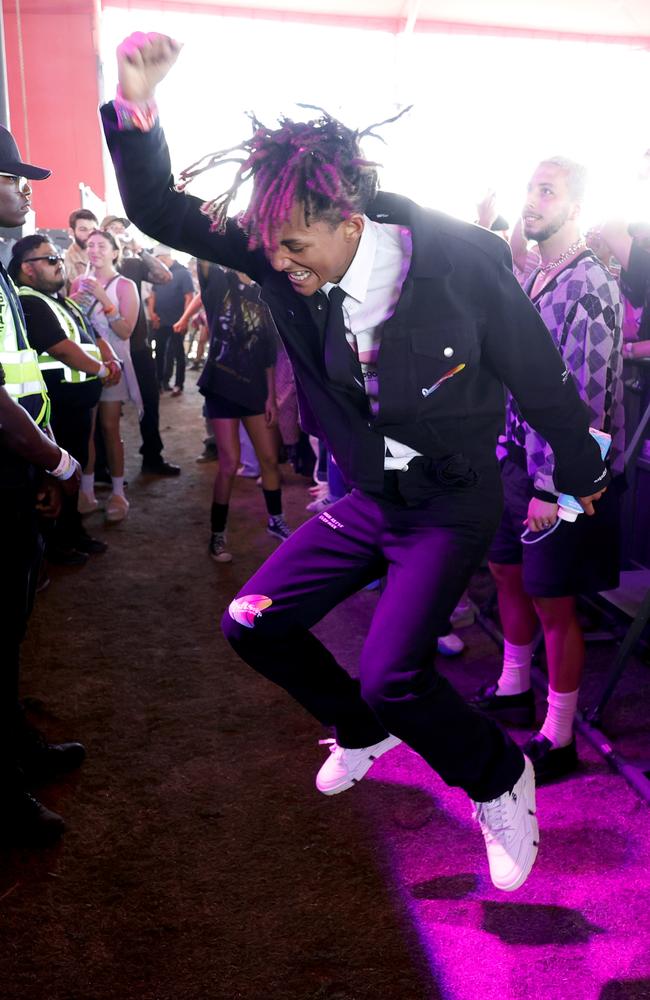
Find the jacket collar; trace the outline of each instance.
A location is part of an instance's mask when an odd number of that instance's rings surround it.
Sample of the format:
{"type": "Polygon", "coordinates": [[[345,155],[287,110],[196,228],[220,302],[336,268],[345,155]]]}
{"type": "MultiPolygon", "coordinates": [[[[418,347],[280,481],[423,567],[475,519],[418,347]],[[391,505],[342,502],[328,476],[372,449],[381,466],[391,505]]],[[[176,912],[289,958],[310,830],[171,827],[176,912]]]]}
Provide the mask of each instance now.
{"type": "Polygon", "coordinates": [[[435,224],[435,217],[407,198],[387,192],[380,191],[368,208],[366,213],[370,219],[379,223],[405,226],[412,231],[413,248],[410,275],[425,278],[445,275],[452,270],[452,265],[444,249],[439,229],[435,224]]]}

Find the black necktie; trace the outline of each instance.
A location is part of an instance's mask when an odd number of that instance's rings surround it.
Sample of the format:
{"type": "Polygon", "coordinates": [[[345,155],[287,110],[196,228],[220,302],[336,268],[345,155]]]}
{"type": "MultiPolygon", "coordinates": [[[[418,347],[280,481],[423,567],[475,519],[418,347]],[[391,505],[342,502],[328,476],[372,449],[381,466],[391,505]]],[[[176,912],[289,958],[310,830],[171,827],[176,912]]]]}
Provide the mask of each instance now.
{"type": "Polygon", "coordinates": [[[357,383],[353,375],[354,370],[359,368],[358,361],[346,338],[346,329],[342,305],[346,295],[345,291],[339,286],[335,286],[330,291],[328,297],[328,311],[327,322],[324,333],[324,358],[326,371],[331,380],[347,387],[354,387],[357,383]]]}

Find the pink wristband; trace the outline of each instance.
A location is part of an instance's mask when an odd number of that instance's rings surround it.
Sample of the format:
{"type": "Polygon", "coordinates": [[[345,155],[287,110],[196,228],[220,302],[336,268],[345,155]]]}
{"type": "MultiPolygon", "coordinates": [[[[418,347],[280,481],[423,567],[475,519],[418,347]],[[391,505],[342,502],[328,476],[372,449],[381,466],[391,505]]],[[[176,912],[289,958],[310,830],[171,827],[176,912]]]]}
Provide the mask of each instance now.
{"type": "Polygon", "coordinates": [[[118,91],[114,104],[119,130],[137,130],[145,132],[152,130],[158,118],[158,108],[154,97],[144,102],[133,102],[123,97],[118,86],[118,91]]]}

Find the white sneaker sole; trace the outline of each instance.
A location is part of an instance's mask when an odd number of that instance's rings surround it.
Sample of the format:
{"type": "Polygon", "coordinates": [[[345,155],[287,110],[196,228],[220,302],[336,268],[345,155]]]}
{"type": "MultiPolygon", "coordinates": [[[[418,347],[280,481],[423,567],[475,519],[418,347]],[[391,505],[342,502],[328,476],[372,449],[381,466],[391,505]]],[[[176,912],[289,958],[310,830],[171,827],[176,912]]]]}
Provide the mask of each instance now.
{"type": "Polygon", "coordinates": [[[316,778],[316,787],[322,794],[330,796],[337,794],[349,789],[362,780],[375,761],[402,742],[399,738],[391,735],[378,744],[368,748],[369,752],[367,756],[360,757],[353,772],[351,772],[337,784],[328,786],[319,781],[320,777],[320,770],[316,778]]]}
{"type": "Polygon", "coordinates": [[[539,842],[539,826],[536,814],[536,794],[534,772],[533,766],[529,759],[525,758],[526,762],[525,766],[532,774],[532,780],[526,804],[529,814],[529,819],[531,830],[531,840],[527,856],[517,877],[509,884],[500,884],[492,883],[500,890],[506,892],[513,892],[522,886],[527,879],[537,858],[539,842]]]}

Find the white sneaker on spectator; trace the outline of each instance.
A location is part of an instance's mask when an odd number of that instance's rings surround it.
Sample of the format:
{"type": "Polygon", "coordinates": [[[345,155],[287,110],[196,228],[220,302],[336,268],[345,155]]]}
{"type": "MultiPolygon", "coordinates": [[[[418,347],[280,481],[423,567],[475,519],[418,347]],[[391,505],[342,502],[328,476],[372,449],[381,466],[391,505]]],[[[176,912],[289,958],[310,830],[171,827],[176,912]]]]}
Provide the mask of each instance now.
{"type": "Polygon", "coordinates": [[[452,613],[450,620],[452,628],[466,627],[474,623],[476,615],[475,605],[469,600],[459,603],[452,613]]]}
{"type": "Polygon", "coordinates": [[[320,513],[336,501],[328,494],[325,496],[314,500],[307,504],[305,509],[313,513],[320,513]]]}
{"type": "Polygon", "coordinates": [[[109,498],[105,513],[107,523],[118,523],[124,520],[127,516],[129,508],[129,503],[124,496],[117,494],[112,494],[109,498]]]}
{"type": "Polygon", "coordinates": [[[334,739],[319,740],[320,745],[329,745],[330,756],[321,767],[316,778],[316,785],[319,791],[327,795],[334,795],[348,789],[361,780],[376,760],[388,751],[400,744],[402,740],[390,734],[385,739],[374,745],[362,748],[344,748],[338,745],[334,739]]]}
{"type": "Polygon", "coordinates": [[[99,509],[99,503],[95,497],[81,491],[80,490],[78,497],[77,508],[80,515],[87,515],[92,513],[99,509]]]}
{"type": "Polygon", "coordinates": [[[438,652],[447,657],[453,657],[461,654],[465,648],[465,644],[462,639],[453,632],[447,635],[439,637],[437,641],[437,646],[438,652]]]}
{"type": "Polygon", "coordinates": [[[495,799],[487,802],[474,802],[475,810],[472,816],[479,822],[485,841],[491,878],[495,887],[504,891],[515,891],[526,881],[537,856],[539,840],[539,829],[536,817],[534,768],[530,760],[526,756],[524,771],[512,789],[495,799]]]}

